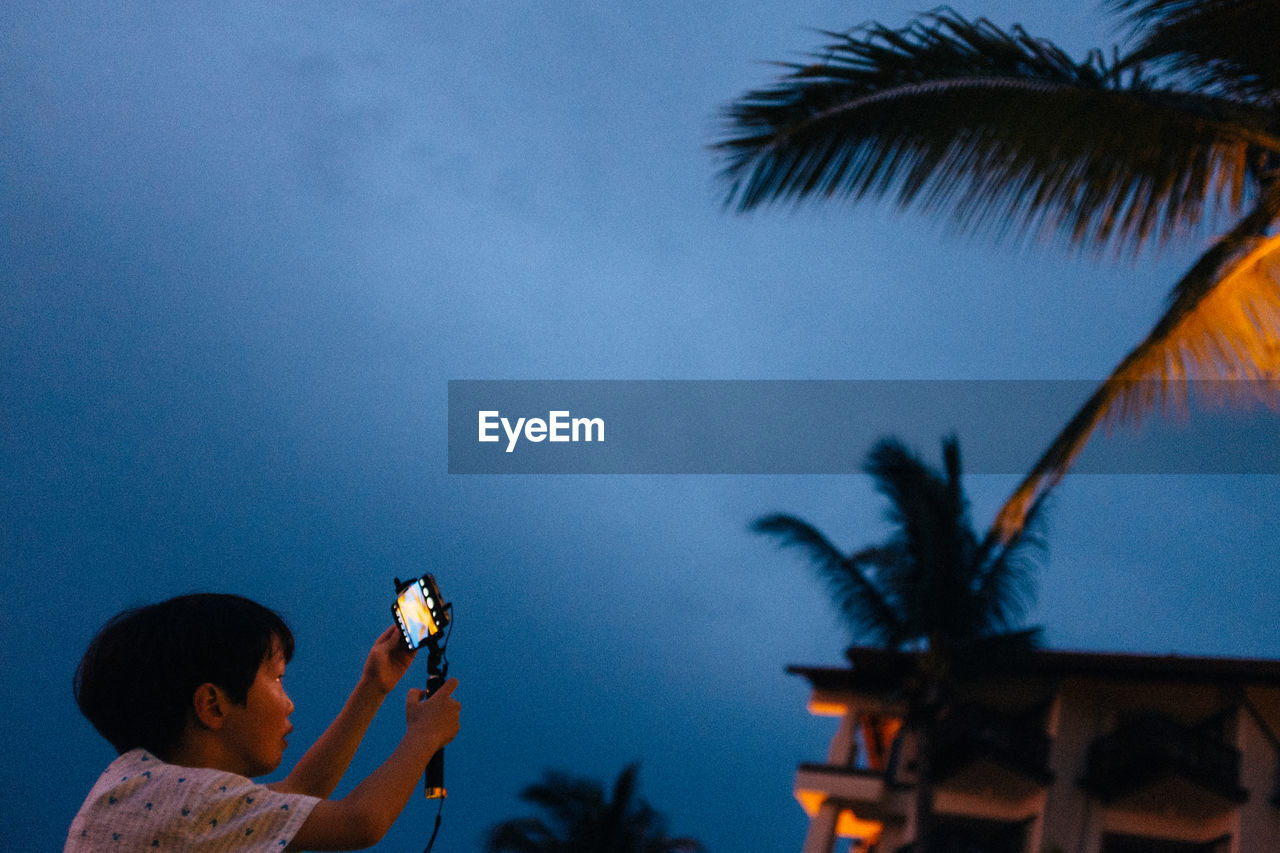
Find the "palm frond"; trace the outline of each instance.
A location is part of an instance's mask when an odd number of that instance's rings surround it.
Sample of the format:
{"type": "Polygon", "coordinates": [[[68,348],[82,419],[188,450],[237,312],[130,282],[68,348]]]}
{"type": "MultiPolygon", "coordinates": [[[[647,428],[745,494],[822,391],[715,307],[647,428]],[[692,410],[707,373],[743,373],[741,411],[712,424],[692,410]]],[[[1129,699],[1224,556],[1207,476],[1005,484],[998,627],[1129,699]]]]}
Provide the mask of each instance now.
{"type": "Polygon", "coordinates": [[[520,799],[540,807],[552,817],[554,823],[562,832],[583,822],[584,817],[598,812],[604,802],[603,788],[596,781],[569,776],[557,771],[547,771],[542,780],[528,786],[521,791],[520,799]]]}
{"type": "Polygon", "coordinates": [[[868,547],[850,555],[838,569],[827,573],[826,578],[837,606],[856,633],[876,639],[888,648],[898,648],[912,639],[912,632],[904,616],[904,602],[885,584],[883,579],[892,577],[899,571],[905,559],[902,549],[892,542],[886,545],[868,547]],[[867,575],[866,567],[872,567],[876,572],[874,580],[867,575]]]}
{"type": "Polygon", "coordinates": [[[795,66],[774,88],[747,93],[728,109],[729,135],[713,147],[725,157],[726,203],[746,210],[771,201],[882,197],[895,192],[899,204],[947,216],[965,231],[1016,229],[1031,236],[1061,235],[1075,246],[1125,245],[1133,247],[1179,234],[1221,205],[1233,211],[1248,201],[1258,151],[1280,151],[1271,112],[1226,99],[1159,89],[1134,66],[1107,66],[1097,54],[1074,63],[1062,50],[1015,27],[1007,33],[984,20],[970,21],[946,10],[921,17],[900,31],[873,24],[838,37],[813,65],[795,66]]]}
{"type": "Polygon", "coordinates": [[[616,807],[621,807],[623,811],[630,808],[631,802],[635,799],[638,787],[638,775],[640,766],[638,762],[634,762],[623,768],[614,784],[611,797],[611,804],[616,807]]]}
{"type": "Polygon", "coordinates": [[[943,439],[942,447],[944,466],[949,502],[960,508],[965,506],[962,484],[962,470],[961,457],[958,439],[953,435],[943,439]]]}
{"type": "Polygon", "coordinates": [[[556,838],[553,832],[540,820],[533,818],[515,818],[503,822],[493,827],[486,836],[485,849],[486,853],[552,853],[556,848],[556,838]]]}
{"type": "Polygon", "coordinates": [[[974,593],[975,598],[984,604],[992,624],[1004,631],[1012,631],[1020,624],[1027,611],[1034,602],[1034,573],[1042,565],[1047,548],[1044,532],[1048,494],[1042,494],[1030,509],[1018,533],[1005,543],[993,530],[983,543],[978,561],[983,568],[974,593]]]}
{"type": "Polygon", "coordinates": [[[572,777],[557,771],[546,771],[541,781],[525,788],[520,797],[541,807],[553,817],[551,825],[537,818],[518,818],[505,821],[493,827],[486,836],[485,853],[683,853],[703,853],[703,846],[693,838],[669,838],[662,816],[637,795],[639,764],[631,764],[621,771],[612,788],[611,797],[606,800],[603,787],[594,781],[572,777]]]}
{"type": "MultiPolygon", "coordinates": [[[[909,551],[930,547],[926,542],[947,535],[954,526],[965,523],[963,498],[957,504],[955,487],[949,475],[943,475],[925,463],[911,450],[896,439],[888,438],[877,442],[869,453],[863,471],[872,477],[876,488],[888,501],[886,516],[889,522],[903,531],[904,544],[909,551]]],[[[918,550],[913,556],[923,558],[918,550]]],[[[958,455],[953,461],[958,465],[958,455]]]]}
{"type": "Polygon", "coordinates": [[[752,526],[752,531],[773,536],[784,547],[797,547],[805,552],[810,562],[829,587],[838,610],[856,635],[868,635],[889,645],[897,645],[904,640],[903,622],[892,601],[887,598],[883,590],[864,573],[862,566],[868,563],[882,566],[889,565],[895,552],[885,549],[874,549],[847,557],[817,529],[800,519],[782,514],[774,514],[758,519],[752,526]]]}
{"type": "Polygon", "coordinates": [[[759,519],[752,528],[806,551],[831,589],[836,606],[858,634],[870,635],[887,648],[913,647],[925,650],[934,677],[946,671],[976,640],[1012,632],[1030,600],[1030,573],[1036,564],[1034,551],[1040,542],[1038,525],[1044,501],[1038,502],[1030,516],[1031,523],[1007,544],[991,533],[980,543],[969,522],[968,503],[964,493],[958,440],[951,436],[943,441],[944,473],[930,467],[897,439],[880,439],[868,454],[864,469],[889,504],[886,515],[894,530],[889,539],[846,556],[810,524],[790,516],[772,515],[759,519]]]}
{"type": "Polygon", "coordinates": [[[1259,29],[1275,22],[1280,14],[1280,0],[1109,0],[1107,6],[1127,15],[1141,41],[1128,59],[1132,63],[1148,63],[1180,75],[1188,88],[1218,93],[1239,99],[1280,104],[1280,59],[1272,39],[1259,36],[1259,29]]]}
{"type": "Polygon", "coordinates": [[[905,554],[900,566],[883,581],[907,623],[923,634],[922,626],[950,625],[963,631],[958,622],[981,621],[980,614],[968,614],[963,606],[969,599],[977,543],[968,518],[967,506],[960,483],[959,450],[953,438],[943,442],[946,475],[933,469],[893,438],[879,441],[870,452],[864,470],[874,478],[877,489],[890,501],[886,516],[897,532],[894,541],[905,554]]]}
{"type": "MultiPolygon", "coordinates": [[[[1189,406],[1193,380],[1216,380],[1199,385],[1232,399],[1242,397],[1280,405],[1280,233],[1266,238],[1253,233],[1258,225],[1247,220],[1202,257],[1175,287],[1173,302],[1152,331],[1123,360],[1065,427],[1000,510],[994,529],[1007,542],[1022,530],[1030,507],[1059,481],[1099,426],[1116,422],[1140,423],[1143,413],[1154,409],[1189,406]]],[[[1263,209],[1258,220],[1274,215],[1263,209]]]]}
{"type": "Polygon", "coordinates": [[[770,514],[754,521],[749,528],[754,532],[772,536],[784,547],[793,547],[804,551],[811,562],[828,566],[837,564],[843,561],[845,555],[828,538],[814,527],[803,520],[784,514],[770,514]]]}
{"type": "Polygon", "coordinates": [[[624,840],[631,832],[642,837],[648,836],[654,814],[644,801],[636,802],[638,782],[639,763],[632,763],[623,769],[614,783],[611,797],[602,816],[603,822],[605,849],[620,849],[624,840]]]}

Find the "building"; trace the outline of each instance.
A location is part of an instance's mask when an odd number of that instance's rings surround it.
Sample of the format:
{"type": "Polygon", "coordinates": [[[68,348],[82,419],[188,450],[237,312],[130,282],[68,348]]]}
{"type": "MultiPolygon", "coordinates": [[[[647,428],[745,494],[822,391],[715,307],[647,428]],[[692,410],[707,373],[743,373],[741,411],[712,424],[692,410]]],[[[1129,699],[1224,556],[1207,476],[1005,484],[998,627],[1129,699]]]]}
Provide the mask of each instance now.
{"type": "MultiPolygon", "coordinates": [[[[934,804],[935,828],[948,853],[1268,853],[1280,849],[1280,661],[1041,651],[1018,669],[965,688],[936,734],[934,804]]],[[[800,764],[794,794],[811,819],[803,853],[896,853],[915,836],[914,736],[903,726],[902,686],[914,666],[909,654],[854,646],[847,654],[848,667],[789,667],[811,684],[810,713],[840,719],[825,762],[800,764]]]]}

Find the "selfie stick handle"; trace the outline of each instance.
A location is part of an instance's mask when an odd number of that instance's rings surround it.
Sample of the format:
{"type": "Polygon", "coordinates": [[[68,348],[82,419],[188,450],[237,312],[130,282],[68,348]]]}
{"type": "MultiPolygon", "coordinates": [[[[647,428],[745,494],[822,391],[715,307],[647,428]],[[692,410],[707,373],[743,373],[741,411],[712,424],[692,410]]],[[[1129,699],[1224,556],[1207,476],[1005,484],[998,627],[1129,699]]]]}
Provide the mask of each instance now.
{"type": "MultiPolygon", "coordinates": [[[[430,799],[446,798],[447,794],[444,784],[444,751],[443,746],[431,759],[426,769],[425,776],[425,798],[430,799]]],[[[443,684],[445,680],[445,676],[440,667],[441,653],[435,644],[431,644],[429,650],[427,692],[428,697],[435,693],[443,684]]]]}

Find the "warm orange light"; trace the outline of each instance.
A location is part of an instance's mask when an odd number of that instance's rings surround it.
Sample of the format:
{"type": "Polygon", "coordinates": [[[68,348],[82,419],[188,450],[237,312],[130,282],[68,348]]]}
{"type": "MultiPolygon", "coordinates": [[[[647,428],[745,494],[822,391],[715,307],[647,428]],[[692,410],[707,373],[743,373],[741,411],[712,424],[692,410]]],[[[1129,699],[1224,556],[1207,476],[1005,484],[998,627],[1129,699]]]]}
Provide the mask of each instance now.
{"type": "Polygon", "coordinates": [[[897,718],[861,714],[858,721],[861,730],[861,736],[867,767],[874,770],[883,771],[887,768],[887,752],[902,726],[902,721],[897,718]]]}
{"type": "MultiPolygon", "coordinates": [[[[860,819],[850,809],[843,809],[838,813],[835,832],[838,837],[859,839],[869,843],[877,842],[883,829],[881,822],[860,819]]],[[[816,817],[821,807],[827,800],[826,794],[821,791],[809,789],[796,789],[794,795],[809,818],[816,817]]]]}
{"type": "Polygon", "coordinates": [[[811,699],[808,704],[807,709],[812,715],[818,716],[841,717],[848,713],[849,707],[847,703],[843,703],[826,699],[811,699]]]}
{"type": "Polygon", "coordinates": [[[877,842],[883,829],[883,824],[875,821],[861,820],[850,810],[844,810],[839,813],[836,826],[836,835],[843,838],[855,838],[870,843],[877,842]]]}
{"type": "Polygon", "coordinates": [[[820,791],[805,789],[796,789],[794,795],[797,800],[808,817],[812,818],[816,816],[821,806],[826,799],[826,795],[820,791]]]}

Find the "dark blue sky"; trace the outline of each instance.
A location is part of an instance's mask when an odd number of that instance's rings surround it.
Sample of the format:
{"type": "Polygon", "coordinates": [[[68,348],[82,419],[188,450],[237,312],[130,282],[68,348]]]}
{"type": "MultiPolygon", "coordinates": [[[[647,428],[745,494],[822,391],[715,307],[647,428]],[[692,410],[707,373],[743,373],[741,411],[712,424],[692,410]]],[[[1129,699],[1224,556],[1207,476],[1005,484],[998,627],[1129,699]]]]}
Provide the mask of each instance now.
{"type": "MultiPolygon", "coordinates": [[[[78,715],[69,691],[74,666],[92,632],[119,608],[193,590],[239,591],[283,611],[299,637],[289,676],[300,748],[336,712],[372,640],[387,622],[392,577],[432,570],[457,609],[451,656],[464,708],[463,732],[448,753],[449,796],[438,850],[477,850],[485,828],[522,811],[515,794],[550,767],[607,780],[638,758],[643,791],[679,834],[697,835],[715,853],[798,849],[806,822],[789,791],[796,762],[823,758],[831,726],[806,716],[804,683],[782,674],[786,663],[837,663],[847,638],[807,567],[745,531],[752,518],[778,509],[807,517],[850,548],[882,537],[881,506],[862,477],[453,476],[446,474],[446,382],[451,379],[1084,379],[1101,377],[1151,325],[1175,276],[1197,255],[1198,241],[1123,263],[954,237],[932,223],[877,207],[727,214],[720,208],[711,153],[721,106],[822,41],[813,30],[907,21],[915,5],[885,2],[543,3],[15,3],[0,30],[0,447],[3,601],[0,646],[9,736],[1,743],[7,846],[52,850],[111,751],[78,715]]],[[[1280,522],[1274,476],[1071,476],[1057,493],[1035,617],[1056,647],[1280,657],[1272,620],[1280,608],[1280,522]]],[[[1076,53],[1113,40],[1096,8],[1039,1],[960,4],[959,10],[1052,37],[1076,53]]],[[[398,698],[385,708],[352,772],[365,773],[403,731],[398,698]]],[[[416,849],[430,828],[431,811],[415,801],[379,850],[416,849]]],[[[1014,480],[971,477],[975,523],[985,525],[1014,480]]]]}

